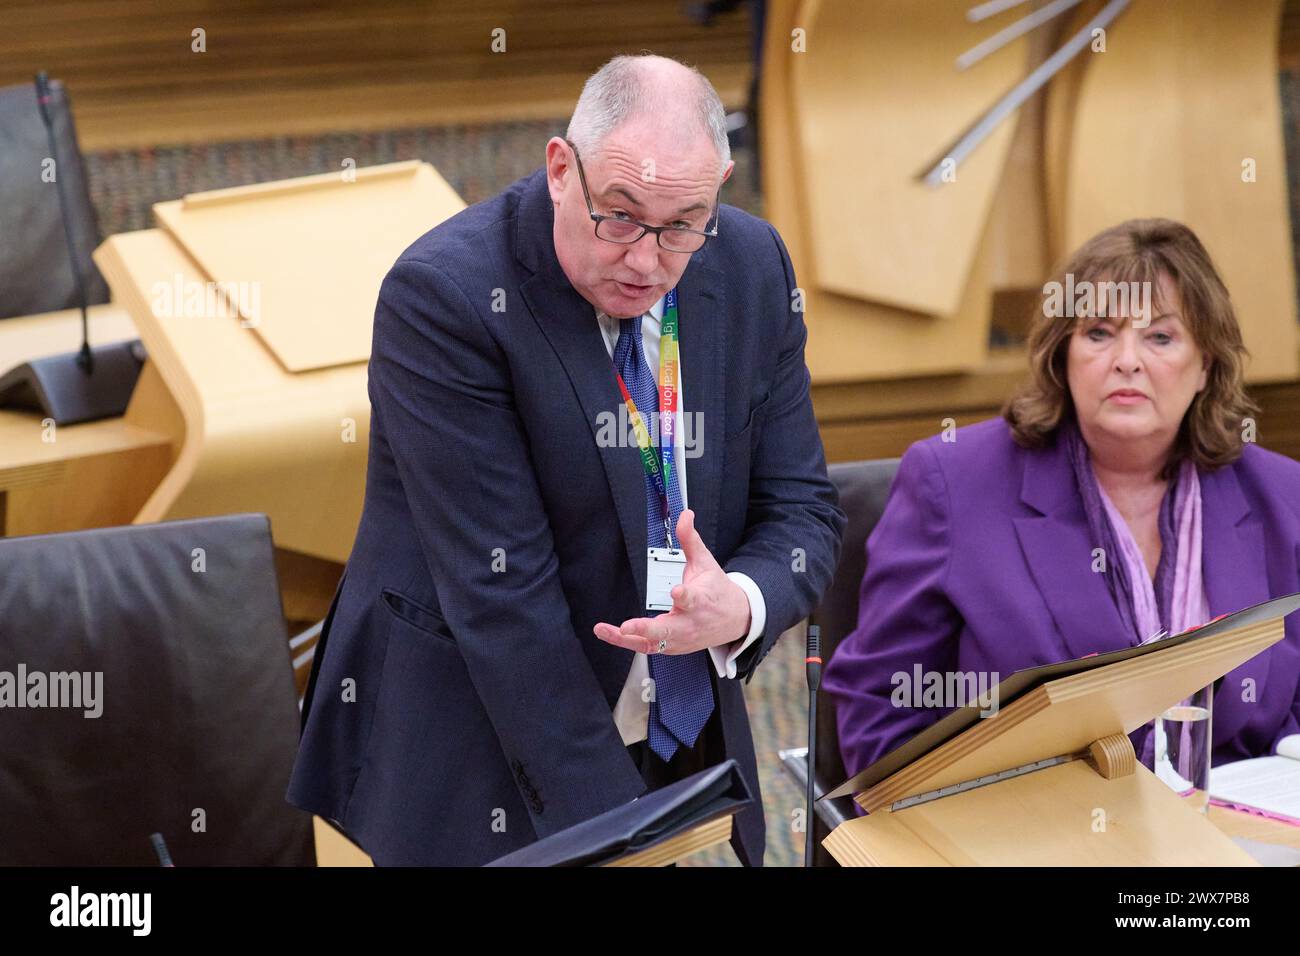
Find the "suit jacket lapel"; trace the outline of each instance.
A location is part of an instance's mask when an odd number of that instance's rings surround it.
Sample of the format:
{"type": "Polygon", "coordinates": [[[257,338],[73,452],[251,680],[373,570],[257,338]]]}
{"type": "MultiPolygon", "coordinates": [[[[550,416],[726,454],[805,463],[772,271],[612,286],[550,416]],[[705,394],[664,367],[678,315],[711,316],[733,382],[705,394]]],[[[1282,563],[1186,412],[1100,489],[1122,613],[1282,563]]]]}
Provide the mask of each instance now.
{"type": "Polygon", "coordinates": [[[548,276],[534,275],[521,284],[521,293],[539,327],[552,346],[564,367],[590,428],[591,440],[598,449],[623,533],[626,554],[640,595],[645,594],[645,556],[647,537],[644,480],[640,460],[634,449],[597,441],[597,435],[604,415],[617,414],[622,402],[594,310],[566,281],[562,286],[548,276]]]}
{"type": "MultiPolygon", "coordinates": [[[[645,595],[647,532],[643,470],[634,448],[604,447],[596,440],[602,413],[617,413],[622,402],[593,307],[572,287],[555,257],[552,233],[553,213],[543,169],[525,191],[518,216],[515,256],[533,273],[520,284],[520,292],[533,317],[561,361],[588,422],[611,490],[639,600],[645,595]]],[[[725,375],[725,296],[720,273],[708,265],[707,247],[694,255],[678,284],[683,407],[705,430],[686,432],[704,453],[688,462],[687,501],[697,516],[697,527],[706,544],[715,542],[722,449],[725,375]]]]}
{"type": "MultiPolygon", "coordinates": [[[[1262,524],[1253,515],[1232,466],[1201,476],[1202,512],[1202,563],[1204,583],[1211,616],[1218,617],[1270,599],[1262,524]]],[[[1240,696],[1243,692],[1242,680],[1248,677],[1254,680],[1255,701],[1263,700],[1264,688],[1274,654],[1271,648],[1232,671],[1219,687],[1219,694],[1240,696]]],[[[1213,718],[1214,737],[1221,740],[1234,736],[1250,715],[1252,706],[1234,706],[1214,709],[1213,718]]]]}
{"type": "MultiPolygon", "coordinates": [[[[1027,455],[1021,499],[1041,514],[1014,519],[1027,564],[1073,657],[1122,648],[1130,643],[1101,573],[1080,573],[1080,567],[1089,568],[1092,548],[1087,523],[1066,455],[1059,442],[1053,449],[1027,455]]],[[[1202,573],[1212,618],[1269,600],[1262,525],[1253,518],[1234,471],[1228,466],[1210,474],[1201,474],[1202,514],[1202,573]]],[[[1273,654],[1269,651],[1233,670],[1221,686],[1220,694],[1241,695],[1241,679],[1252,677],[1257,701],[1262,698],[1273,654]]],[[[1250,715],[1250,707],[1233,706],[1214,710],[1214,739],[1221,740],[1234,736],[1250,715]]],[[[1111,574],[1119,567],[1116,556],[1107,556],[1111,574]]]]}
{"type": "Polygon", "coordinates": [[[1254,517],[1233,469],[1229,466],[1201,476],[1202,512],[1202,559],[1204,584],[1212,618],[1269,600],[1262,525],[1254,517]]]}
{"type": "MultiPolygon", "coordinates": [[[[1026,454],[1020,499],[1040,514],[1013,519],[1026,562],[1072,659],[1130,646],[1132,641],[1121,620],[1102,572],[1094,572],[1092,551],[1101,544],[1092,540],[1074,476],[1062,443],[1058,440],[1052,448],[1026,454]]],[[[1116,555],[1106,555],[1108,573],[1116,573],[1122,568],[1116,555]]]]}
{"type": "Polygon", "coordinates": [[[687,503],[696,515],[696,526],[705,544],[712,550],[715,546],[720,493],[721,457],[723,453],[726,338],[727,320],[725,292],[721,274],[707,265],[707,247],[694,255],[678,284],[680,323],[679,327],[684,409],[694,426],[686,425],[685,436],[695,442],[695,449],[687,454],[699,454],[683,463],[687,470],[687,503]]]}
{"type": "MultiPolygon", "coordinates": [[[[638,456],[619,446],[607,447],[596,439],[603,414],[617,414],[622,402],[593,307],[571,286],[555,254],[553,235],[554,212],[544,168],[535,173],[521,196],[516,222],[515,256],[531,274],[520,283],[520,293],[532,316],[563,365],[585,416],[605,472],[624,539],[626,555],[640,594],[645,594],[645,553],[647,537],[642,470],[638,456]]],[[[627,652],[629,667],[633,655],[627,652]]]]}

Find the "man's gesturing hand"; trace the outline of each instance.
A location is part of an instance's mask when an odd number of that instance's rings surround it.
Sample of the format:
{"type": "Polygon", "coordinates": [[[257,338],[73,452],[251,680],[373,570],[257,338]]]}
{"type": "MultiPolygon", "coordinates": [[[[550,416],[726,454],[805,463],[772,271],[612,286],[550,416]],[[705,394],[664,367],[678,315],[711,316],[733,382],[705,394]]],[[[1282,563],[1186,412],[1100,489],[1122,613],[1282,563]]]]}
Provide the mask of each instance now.
{"type": "Polygon", "coordinates": [[[606,642],[643,653],[659,653],[660,641],[667,641],[663,654],[687,654],[712,646],[727,644],[745,637],[751,625],[749,603],[745,592],[726,575],[695,529],[692,510],[683,510],[676,525],[676,538],[685,554],[686,562],[682,583],[672,589],[673,608],[658,617],[629,619],[617,627],[606,622],[595,625],[594,634],[606,642]]]}

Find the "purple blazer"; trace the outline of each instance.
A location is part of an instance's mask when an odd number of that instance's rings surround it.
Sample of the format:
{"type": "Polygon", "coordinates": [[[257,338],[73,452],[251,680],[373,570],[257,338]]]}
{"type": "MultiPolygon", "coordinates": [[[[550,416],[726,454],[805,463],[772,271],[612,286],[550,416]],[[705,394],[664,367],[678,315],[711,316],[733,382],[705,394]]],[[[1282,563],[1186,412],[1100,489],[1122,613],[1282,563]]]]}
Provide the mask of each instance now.
{"type": "MultiPolygon", "coordinates": [[[[1092,571],[1092,541],[1072,470],[1062,443],[1033,452],[1014,444],[1007,422],[999,418],[958,429],[949,443],[938,435],[913,444],[903,456],[882,518],[870,537],[856,630],[839,644],[825,672],[824,687],[834,698],[842,757],[848,774],[856,774],[946,714],[951,708],[893,706],[895,672],[998,672],[998,681],[1021,669],[1131,646],[1102,574],[1092,571]]],[[[1300,590],[1300,462],[1249,444],[1235,464],[1201,475],[1204,584],[1212,617],[1300,590]]],[[[1286,619],[1286,638],[1228,674],[1216,689],[1212,720],[1214,765],[1272,753],[1280,737],[1300,732],[1300,612],[1286,619]]]]}

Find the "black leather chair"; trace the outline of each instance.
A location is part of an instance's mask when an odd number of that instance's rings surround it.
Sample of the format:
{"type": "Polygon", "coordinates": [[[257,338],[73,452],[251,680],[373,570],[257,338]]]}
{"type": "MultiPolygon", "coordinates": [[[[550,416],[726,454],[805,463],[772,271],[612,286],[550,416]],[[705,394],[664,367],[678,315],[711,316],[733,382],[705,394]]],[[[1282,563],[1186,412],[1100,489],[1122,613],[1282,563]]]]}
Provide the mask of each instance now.
{"type": "Polygon", "coordinates": [[[0,865],[158,865],[150,834],[161,833],[176,865],[315,865],[312,817],[285,802],[285,793],[298,742],[298,709],[267,516],[246,514],[0,540],[0,809],[0,865]],[[27,703],[33,703],[31,674],[45,675],[47,706],[18,708],[4,698],[6,678],[13,692],[20,670],[27,674],[27,703]],[[89,684],[56,676],[89,674],[89,684]]]}
{"type": "MultiPolygon", "coordinates": [[[[866,541],[883,512],[900,460],[895,458],[828,465],[828,475],[838,489],[840,504],[848,519],[843,539],[840,557],[831,585],[809,619],[820,628],[821,657],[826,663],[831,660],[839,643],[853,631],[857,625],[860,588],[867,564],[866,541]]],[[[824,690],[818,694],[816,792],[826,792],[838,786],[847,778],[840,756],[834,702],[824,690]]],[[[821,867],[838,865],[820,843],[833,828],[834,821],[852,819],[854,812],[850,797],[820,805],[812,823],[816,848],[814,864],[821,867]]]]}
{"type": "MultiPolygon", "coordinates": [[[[56,183],[42,176],[46,161],[51,158],[47,131],[38,108],[33,82],[0,89],[0,237],[0,319],[79,307],[79,302],[56,183]]],[[[77,267],[84,278],[88,305],[109,302],[109,290],[90,257],[100,240],[96,214],[90,197],[85,170],[66,91],[59,81],[50,81],[50,107],[57,151],[55,170],[66,197],[77,267]]],[[[0,373],[10,363],[0,359],[0,373]]]]}

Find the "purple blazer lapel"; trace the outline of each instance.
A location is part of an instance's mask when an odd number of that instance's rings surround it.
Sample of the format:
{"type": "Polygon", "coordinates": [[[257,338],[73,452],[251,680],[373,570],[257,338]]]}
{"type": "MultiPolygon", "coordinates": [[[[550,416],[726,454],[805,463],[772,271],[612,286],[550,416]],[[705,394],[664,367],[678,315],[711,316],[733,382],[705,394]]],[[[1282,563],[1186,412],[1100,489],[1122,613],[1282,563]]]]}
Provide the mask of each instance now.
{"type": "MultiPolygon", "coordinates": [[[[1060,445],[1027,455],[1020,499],[1039,514],[1013,519],[1027,565],[1072,656],[1079,657],[1131,645],[1102,575],[1091,571],[1091,552],[1094,547],[1070,465],[1060,445]]],[[[1212,618],[1269,600],[1263,531],[1241,489],[1234,470],[1230,466],[1201,476],[1202,510],[1202,567],[1207,599],[1212,618]]],[[[1240,696],[1242,678],[1253,678],[1255,700],[1262,701],[1273,654],[1269,651],[1233,671],[1221,686],[1222,703],[1213,712],[1215,740],[1232,738],[1252,714],[1252,709],[1225,695],[1240,696]]],[[[1112,556],[1108,556],[1108,568],[1117,568],[1112,556]]]]}
{"type": "Polygon", "coordinates": [[[1204,582],[1211,615],[1217,617],[1270,599],[1266,566],[1263,530],[1258,520],[1252,517],[1252,510],[1242,491],[1234,470],[1229,466],[1200,477],[1202,501],[1202,561],[1204,582]]]}
{"type": "MultiPolygon", "coordinates": [[[[1212,618],[1269,600],[1270,596],[1268,583],[1263,529],[1242,492],[1234,468],[1227,466],[1209,474],[1201,473],[1202,517],[1202,567],[1206,595],[1212,618]]],[[[1271,648],[1232,671],[1220,687],[1224,705],[1214,708],[1214,737],[1221,740],[1234,736],[1259,704],[1241,706],[1227,695],[1239,697],[1243,693],[1242,678],[1254,679],[1254,701],[1265,701],[1264,688],[1273,656],[1271,648]]]]}
{"type": "MultiPolygon", "coordinates": [[[[1132,645],[1101,572],[1093,572],[1093,549],[1101,546],[1092,540],[1075,479],[1062,443],[1057,442],[1050,448],[1026,453],[1020,499],[1039,514],[1013,519],[1026,563],[1072,659],[1132,645]]],[[[1106,556],[1109,573],[1116,571],[1115,556],[1106,556]]],[[[1030,636],[1032,640],[1043,641],[1043,636],[1030,636]]]]}

